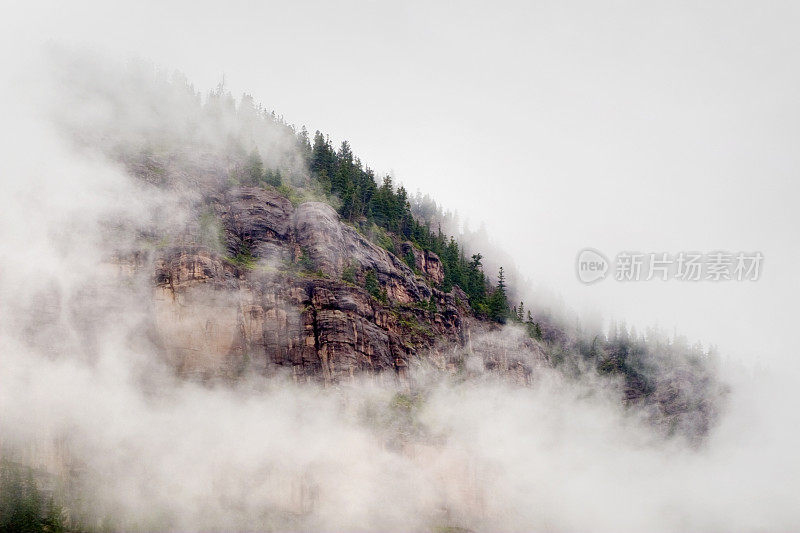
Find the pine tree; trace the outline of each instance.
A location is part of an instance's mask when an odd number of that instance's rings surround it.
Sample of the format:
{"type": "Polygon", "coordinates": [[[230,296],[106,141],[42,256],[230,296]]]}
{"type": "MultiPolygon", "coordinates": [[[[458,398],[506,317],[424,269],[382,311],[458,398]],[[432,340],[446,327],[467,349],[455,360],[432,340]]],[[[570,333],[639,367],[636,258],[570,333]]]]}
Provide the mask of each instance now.
{"type": "Polygon", "coordinates": [[[318,131],[315,133],[313,146],[311,152],[309,167],[314,175],[319,176],[324,172],[327,176],[329,181],[335,171],[336,156],[331,147],[329,140],[320,132],[318,131]]]}
{"type": "Polygon", "coordinates": [[[494,320],[504,324],[508,316],[508,305],[506,292],[505,277],[503,267],[500,267],[498,275],[498,281],[497,286],[491,296],[489,304],[490,317],[494,320]]]}
{"type": "Polygon", "coordinates": [[[401,186],[396,188],[390,175],[385,176],[380,184],[376,181],[374,172],[356,157],[347,141],[343,141],[338,150],[334,150],[328,137],[317,131],[310,144],[306,130],[295,133],[301,148],[305,146],[306,161],[320,192],[337,196],[339,200],[339,215],[344,219],[354,222],[370,222],[415,244],[425,251],[432,251],[440,257],[445,278],[439,288],[449,292],[456,284],[466,293],[470,305],[477,315],[503,321],[509,318],[521,321],[524,311],[518,311],[513,315],[509,314],[504,273],[501,269],[497,288],[493,288],[485,276],[481,266],[481,254],[475,254],[469,260],[456,240],[443,233],[440,224],[435,233],[431,228],[432,222],[446,220],[440,209],[433,203],[434,212],[419,219],[415,218],[407,191],[401,186]]]}
{"type": "Polygon", "coordinates": [[[263,162],[257,148],[255,148],[250,152],[245,165],[243,179],[245,183],[252,185],[256,185],[260,183],[264,176],[264,171],[263,162]]]}
{"type": "Polygon", "coordinates": [[[269,185],[276,187],[280,187],[282,184],[282,176],[279,168],[272,171],[267,171],[266,175],[265,180],[269,185]]]}
{"type": "Polygon", "coordinates": [[[308,132],[305,125],[303,125],[299,134],[298,135],[298,143],[301,153],[305,158],[309,158],[312,152],[312,147],[310,141],[308,132]]]}

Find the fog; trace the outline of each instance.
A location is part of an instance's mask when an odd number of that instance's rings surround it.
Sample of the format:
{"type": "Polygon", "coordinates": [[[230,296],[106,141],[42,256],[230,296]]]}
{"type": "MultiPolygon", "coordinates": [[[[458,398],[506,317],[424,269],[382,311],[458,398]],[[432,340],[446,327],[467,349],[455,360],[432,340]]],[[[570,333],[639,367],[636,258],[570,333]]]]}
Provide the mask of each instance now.
{"type": "Polygon", "coordinates": [[[457,9],[445,3],[405,3],[393,6],[372,2],[247,3],[141,2],[126,4],[87,1],[75,3],[35,2],[7,10],[4,53],[11,65],[47,41],[76,44],[123,58],[139,57],[183,71],[203,92],[215,87],[223,77],[235,96],[247,92],[297,125],[329,132],[335,140],[348,139],[356,152],[378,172],[390,171],[410,189],[429,193],[476,226],[483,222],[500,248],[507,250],[534,284],[555,289],[569,307],[635,322],[641,327],[655,323],[721,347],[738,358],[767,364],[793,347],[785,334],[793,322],[790,312],[764,313],[761,309],[780,307],[800,290],[792,269],[798,258],[791,244],[798,221],[790,203],[797,194],[796,103],[792,95],[798,84],[797,6],[790,2],[769,2],[765,5],[713,2],[698,6],[629,2],[505,3],[497,7],[467,2],[457,9]],[[584,247],[595,247],[610,256],[624,250],[677,253],[686,250],[762,251],[765,255],[764,277],[756,284],[603,283],[587,288],[574,279],[574,256],[584,247]],[[765,345],[771,354],[756,354],[765,345]]]}
{"type": "MultiPolygon", "coordinates": [[[[796,21],[791,7],[774,4],[756,14],[747,7],[658,10],[616,4],[598,14],[586,5],[560,8],[543,3],[519,19],[469,8],[385,8],[377,4],[280,6],[258,8],[192,5],[113,7],[99,4],[15,6],[3,36],[8,64],[2,96],[0,247],[0,416],[2,447],[40,466],[78,465],[76,487],[88,522],[111,521],[110,528],[152,530],[421,530],[448,526],[490,531],[786,531],[800,528],[796,499],[800,469],[792,304],[797,294],[792,239],[798,220],[788,204],[796,194],[792,91],[797,45],[784,31],[796,21]],[[420,396],[398,405],[408,392],[401,385],[365,380],[329,388],[252,377],[232,387],[177,380],[147,336],[151,293],[147,274],[129,276],[108,265],[113,253],[136,246],[131,228],[181,228],[192,215],[185,211],[192,187],[156,194],[91,147],[99,141],[137,143],[135,134],[178,125],[170,105],[159,108],[116,76],[131,58],[183,70],[204,94],[218,84],[223,71],[234,93],[248,91],[295,123],[350,139],[363,159],[487,227],[487,231],[533,285],[557,294],[566,305],[643,325],[673,326],[732,355],[718,371],[730,388],[718,423],[700,446],[654,432],[643,411],[622,408],[620,384],[590,373],[576,380],[539,365],[531,387],[515,386],[475,368],[474,380],[457,382],[420,368],[414,374],[420,396]],[[587,288],[574,279],[574,256],[585,245],[606,250],[676,251],[690,249],[762,250],[768,263],[762,280],[747,284],[605,283],[587,288]],[[91,100],[82,100],[80,87],[103,87],[130,105],[131,114],[112,120],[91,100]],[[483,41],[467,45],[469,37],[485,24],[491,28],[483,41]],[[89,145],[64,135],[64,129],[89,132],[89,145]],[[343,80],[359,72],[366,79],[365,90],[343,80]],[[64,84],[60,67],[79,83],[64,84]]],[[[264,159],[288,157],[279,136],[265,131],[259,144],[264,159]]],[[[223,142],[225,132],[201,130],[198,134],[223,142]]],[[[495,334],[513,347],[513,330],[495,334]]]]}

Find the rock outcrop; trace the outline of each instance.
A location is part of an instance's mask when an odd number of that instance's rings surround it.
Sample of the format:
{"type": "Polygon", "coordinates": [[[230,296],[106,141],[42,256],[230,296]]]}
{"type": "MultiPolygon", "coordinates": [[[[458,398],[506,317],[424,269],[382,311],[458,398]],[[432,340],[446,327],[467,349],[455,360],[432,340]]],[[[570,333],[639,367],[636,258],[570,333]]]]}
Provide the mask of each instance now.
{"type": "Polygon", "coordinates": [[[291,218],[294,208],[289,200],[273,191],[252,187],[235,188],[216,200],[217,213],[225,229],[225,245],[233,255],[246,251],[257,257],[285,260],[289,258],[285,244],[291,239],[291,218]]]}
{"type": "MultiPolygon", "coordinates": [[[[542,326],[542,343],[512,328],[497,334],[498,325],[473,318],[466,293],[456,286],[447,294],[440,289],[445,274],[439,257],[408,242],[399,244],[400,258],[370,241],[355,228],[340,221],[335,209],[321,202],[308,202],[295,206],[275,190],[241,187],[210,198],[222,230],[225,252],[191,244],[164,250],[155,263],[155,319],[158,338],[171,364],[180,374],[201,379],[235,379],[249,371],[269,375],[284,371],[300,381],[342,382],[361,374],[397,375],[401,380],[410,366],[424,362],[449,373],[495,372],[520,385],[531,385],[539,365],[555,366],[544,345],[571,348],[564,329],[551,325],[542,326]],[[480,369],[465,367],[467,360],[480,361],[480,369]]],[[[703,435],[715,417],[715,403],[706,392],[714,385],[693,371],[634,372],[614,356],[601,363],[599,370],[623,376],[627,403],[644,403],[655,408],[654,420],[668,430],[703,435]]]]}
{"type": "Polygon", "coordinates": [[[402,246],[402,253],[406,255],[413,254],[415,266],[416,269],[422,272],[427,276],[435,283],[439,284],[444,281],[444,272],[441,260],[437,255],[429,251],[424,251],[419,249],[410,242],[405,242],[402,246]]]}
{"type": "Polygon", "coordinates": [[[435,287],[443,280],[440,260],[430,252],[423,255],[422,276],[416,275],[402,260],[371,242],[354,228],[340,222],[337,214],[329,205],[312,201],[295,207],[275,191],[258,188],[238,188],[214,199],[214,207],[224,229],[224,241],[230,257],[244,249],[252,256],[252,264],[241,265],[205,248],[185,246],[166,251],[156,262],[156,313],[159,336],[178,372],[208,378],[234,378],[247,369],[268,374],[285,369],[299,379],[342,380],[363,372],[380,372],[390,370],[401,376],[419,352],[443,340],[459,344],[463,342],[464,296],[460,289],[447,294],[435,287]],[[381,290],[381,300],[362,288],[368,272],[373,272],[381,290]],[[346,268],[353,274],[349,282],[341,278],[346,268]]]}

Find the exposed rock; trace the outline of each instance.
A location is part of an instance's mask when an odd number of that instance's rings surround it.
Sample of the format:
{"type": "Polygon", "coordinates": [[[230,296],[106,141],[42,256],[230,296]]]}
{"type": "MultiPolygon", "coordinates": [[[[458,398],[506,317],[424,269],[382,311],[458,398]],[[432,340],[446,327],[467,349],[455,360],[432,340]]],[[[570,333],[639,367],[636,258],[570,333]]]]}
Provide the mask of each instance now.
{"type": "Polygon", "coordinates": [[[318,202],[310,202],[299,205],[294,214],[294,236],[297,243],[308,252],[312,261],[323,273],[336,278],[340,277],[345,266],[350,266],[362,271],[373,270],[380,284],[387,291],[388,299],[402,303],[410,303],[431,298],[431,289],[425,283],[417,279],[409,267],[397,257],[372,243],[353,228],[339,222],[338,214],[329,205],[318,202]]]}
{"type": "Polygon", "coordinates": [[[185,249],[171,252],[157,259],[155,266],[155,279],[157,284],[169,286],[173,290],[197,283],[219,283],[234,275],[234,269],[215,254],[203,249],[185,249]]]}
{"type": "MultiPolygon", "coordinates": [[[[450,373],[494,371],[521,385],[530,385],[540,364],[554,365],[541,345],[520,328],[495,334],[496,325],[473,319],[468,297],[457,285],[448,294],[438,288],[444,279],[441,259],[406,242],[400,249],[409,259],[413,253],[416,275],[406,263],[339,220],[338,214],[327,203],[307,202],[295,207],[275,191],[241,187],[213,200],[223,226],[229,254],[241,253],[243,244],[250,255],[246,261],[234,261],[199,246],[167,250],[155,263],[155,313],[158,336],[177,372],[206,379],[236,379],[244,370],[269,374],[286,370],[298,380],[343,381],[364,373],[392,373],[402,377],[408,367],[422,361],[418,357],[424,352],[429,362],[450,373]],[[364,288],[368,272],[373,272],[381,291],[370,295],[364,288]],[[478,354],[480,369],[464,366],[478,354]],[[340,279],[347,268],[349,281],[340,279]]],[[[642,402],[656,410],[655,422],[686,434],[704,434],[715,416],[715,403],[708,399],[706,380],[691,371],[660,372],[654,379],[622,370],[620,360],[613,357],[601,363],[601,370],[624,376],[627,402],[642,402]]],[[[542,326],[544,344],[568,347],[565,329],[546,322],[542,326]]]]}
{"type": "Polygon", "coordinates": [[[319,202],[308,202],[298,206],[293,217],[293,227],[295,238],[302,248],[307,251],[315,265],[324,273],[334,277],[339,277],[349,257],[345,245],[343,227],[339,222],[338,214],[329,205],[319,202]]]}
{"type": "Polygon", "coordinates": [[[452,305],[461,309],[469,309],[469,299],[467,294],[458,285],[454,285],[447,297],[452,300],[452,305]]]}
{"type": "Polygon", "coordinates": [[[402,244],[402,254],[413,254],[415,264],[415,268],[423,273],[435,284],[441,284],[444,280],[444,270],[440,258],[434,253],[430,251],[424,251],[419,249],[410,242],[406,242],[402,244]]]}
{"type": "Polygon", "coordinates": [[[364,289],[339,280],[299,277],[290,272],[272,273],[254,271],[241,277],[235,268],[204,250],[175,250],[157,262],[155,306],[158,335],[179,373],[209,378],[215,377],[234,378],[246,368],[268,374],[287,367],[297,378],[333,381],[352,378],[359,372],[402,371],[419,350],[432,345],[437,338],[449,338],[453,343],[462,340],[462,317],[453,305],[443,305],[441,312],[435,313],[411,306],[385,305],[372,298],[364,289]]]}
{"type": "Polygon", "coordinates": [[[242,245],[246,246],[248,251],[257,257],[274,258],[284,259],[288,257],[286,245],[290,238],[290,219],[294,208],[290,201],[273,190],[254,187],[242,187],[230,191],[216,205],[225,230],[225,239],[228,250],[234,255],[241,252],[242,245]]]}

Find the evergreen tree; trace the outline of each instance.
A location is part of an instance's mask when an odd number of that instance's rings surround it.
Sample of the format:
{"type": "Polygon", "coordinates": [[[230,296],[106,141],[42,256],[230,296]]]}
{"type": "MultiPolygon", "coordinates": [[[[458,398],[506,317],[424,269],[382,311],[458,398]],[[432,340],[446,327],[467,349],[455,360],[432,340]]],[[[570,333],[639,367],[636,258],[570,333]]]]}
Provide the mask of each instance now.
{"type": "Polygon", "coordinates": [[[505,322],[508,316],[508,305],[506,292],[505,277],[503,267],[500,267],[498,275],[498,281],[497,286],[491,296],[489,306],[490,317],[494,320],[503,323],[505,322]]]}
{"type": "Polygon", "coordinates": [[[243,181],[248,184],[252,185],[256,185],[260,183],[264,176],[264,171],[263,162],[257,148],[254,148],[250,153],[245,164],[243,175],[243,181]]]}
{"type": "Polygon", "coordinates": [[[306,158],[310,157],[312,151],[312,147],[310,141],[308,132],[304,124],[298,136],[298,143],[300,151],[303,157],[306,158]]]}
{"type": "Polygon", "coordinates": [[[282,177],[281,173],[279,169],[275,169],[274,171],[267,171],[265,178],[266,183],[275,187],[278,187],[282,185],[282,177]]]}
{"type": "MultiPolygon", "coordinates": [[[[371,223],[438,255],[442,262],[444,279],[439,288],[449,292],[456,284],[466,293],[471,306],[478,316],[492,316],[497,320],[505,320],[509,313],[506,297],[505,279],[501,275],[499,291],[492,289],[482,270],[480,254],[473,254],[469,260],[456,240],[443,234],[440,226],[434,233],[428,221],[417,220],[413,215],[407,191],[401,186],[396,188],[391,176],[386,175],[378,185],[372,170],[364,166],[354,154],[348,142],[344,140],[337,151],[332,148],[329,138],[317,131],[307,153],[306,160],[311,173],[321,192],[339,197],[339,215],[366,230],[371,223]]],[[[298,144],[308,146],[307,135],[302,129],[298,136],[298,144]]]]}
{"type": "Polygon", "coordinates": [[[374,271],[370,269],[366,272],[365,277],[364,287],[368,293],[377,299],[380,294],[380,286],[377,279],[376,275],[374,271]]]}

